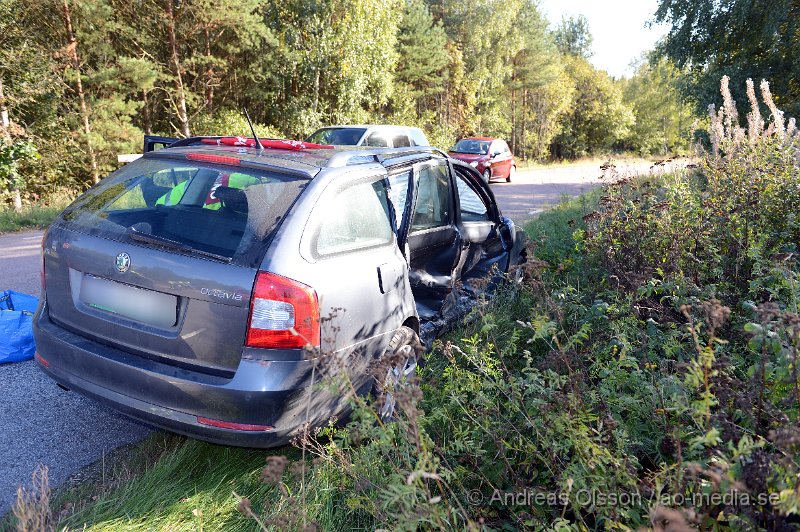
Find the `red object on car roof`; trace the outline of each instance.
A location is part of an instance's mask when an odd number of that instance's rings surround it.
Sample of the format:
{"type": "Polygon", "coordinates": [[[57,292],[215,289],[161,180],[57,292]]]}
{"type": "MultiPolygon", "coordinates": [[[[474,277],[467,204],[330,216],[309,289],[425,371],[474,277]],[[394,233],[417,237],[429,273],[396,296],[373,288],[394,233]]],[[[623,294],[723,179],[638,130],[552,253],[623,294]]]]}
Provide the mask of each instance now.
{"type": "MultiPolygon", "coordinates": [[[[271,139],[260,139],[261,146],[265,148],[293,150],[312,149],[333,149],[335,146],[310,143],[293,140],[271,139]]],[[[255,139],[238,136],[236,137],[228,137],[201,139],[203,144],[225,145],[232,146],[255,147],[255,139]]]]}

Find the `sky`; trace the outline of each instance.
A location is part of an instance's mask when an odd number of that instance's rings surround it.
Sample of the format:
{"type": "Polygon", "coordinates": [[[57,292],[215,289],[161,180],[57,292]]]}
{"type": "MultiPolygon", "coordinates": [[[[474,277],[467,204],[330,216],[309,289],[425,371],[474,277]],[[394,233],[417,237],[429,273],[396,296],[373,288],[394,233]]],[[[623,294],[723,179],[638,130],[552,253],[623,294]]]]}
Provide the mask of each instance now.
{"type": "Polygon", "coordinates": [[[658,5],[658,0],[540,0],[540,7],[554,29],[563,17],[583,15],[588,19],[591,34],[593,38],[592,49],[594,55],[589,59],[597,68],[605,70],[613,77],[631,76],[633,72],[629,65],[644,53],[652,49],[657,40],[668,32],[669,26],[663,25],[648,28],[644,25],[650,20],[658,5]]]}

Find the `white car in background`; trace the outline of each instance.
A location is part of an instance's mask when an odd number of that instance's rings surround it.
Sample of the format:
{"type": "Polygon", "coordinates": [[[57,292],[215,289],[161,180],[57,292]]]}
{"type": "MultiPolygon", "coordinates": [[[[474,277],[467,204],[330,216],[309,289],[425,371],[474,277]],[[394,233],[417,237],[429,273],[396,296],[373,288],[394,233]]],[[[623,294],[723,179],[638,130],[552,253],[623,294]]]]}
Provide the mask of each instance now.
{"type": "Polygon", "coordinates": [[[398,148],[403,147],[430,146],[428,139],[420,128],[414,127],[391,125],[338,125],[319,128],[304,141],[317,144],[340,146],[344,145],[398,148]]]}

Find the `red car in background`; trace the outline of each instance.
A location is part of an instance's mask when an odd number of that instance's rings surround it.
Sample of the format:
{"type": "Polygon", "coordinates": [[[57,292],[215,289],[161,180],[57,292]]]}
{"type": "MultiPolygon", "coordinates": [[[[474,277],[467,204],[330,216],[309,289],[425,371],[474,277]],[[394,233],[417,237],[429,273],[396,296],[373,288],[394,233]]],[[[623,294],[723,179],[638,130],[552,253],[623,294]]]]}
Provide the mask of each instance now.
{"type": "Polygon", "coordinates": [[[487,184],[492,179],[505,179],[507,183],[512,181],[516,171],[516,161],[507,144],[504,140],[486,137],[470,137],[459,140],[448,152],[449,156],[468,163],[479,171],[487,184]]]}

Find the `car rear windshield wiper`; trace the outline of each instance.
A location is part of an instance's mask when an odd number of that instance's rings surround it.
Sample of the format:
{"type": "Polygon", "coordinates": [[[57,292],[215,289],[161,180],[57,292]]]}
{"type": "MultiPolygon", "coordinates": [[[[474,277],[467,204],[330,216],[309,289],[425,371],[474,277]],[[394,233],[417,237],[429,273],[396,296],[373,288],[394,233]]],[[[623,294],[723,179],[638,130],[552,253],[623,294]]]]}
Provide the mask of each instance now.
{"type": "Polygon", "coordinates": [[[188,245],[166,238],[138,231],[132,227],[127,228],[127,235],[132,239],[140,242],[144,242],[179,251],[189,254],[199,255],[228,263],[232,262],[232,258],[198,249],[188,245]]]}

